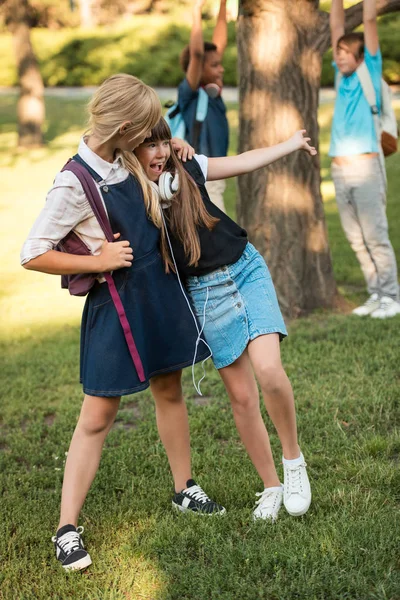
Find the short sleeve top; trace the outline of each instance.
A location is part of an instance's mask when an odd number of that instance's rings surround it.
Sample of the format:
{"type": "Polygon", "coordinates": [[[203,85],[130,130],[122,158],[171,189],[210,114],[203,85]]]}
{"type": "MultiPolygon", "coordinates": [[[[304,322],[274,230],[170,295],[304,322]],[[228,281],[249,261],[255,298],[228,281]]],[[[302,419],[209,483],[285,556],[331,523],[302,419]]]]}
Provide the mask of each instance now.
{"type": "MultiPolygon", "coordinates": [[[[336,87],[337,91],[333,118],[329,153],[330,157],[341,156],[348,156],[360,154],[378,152],[378,144],[371,110],[362,88],[357,71],[348,76],[341,76],[339,83],[336,87]]],[[[377,107],[380,113],[381,107],[382,56],[379,48],[375,55],[371,55],[365,47],[364,59],[372,80],[377,100],[377,107]]],[[[333,63],[335,70],[335,80],[337,84],[339,71],[335,63],[333,63]]]]}
{"type": "MultiPolygon", "coordinates": [[[[229,142],[229,130],[226,112],[226,107],[220,95],[216,98],[209,98],[207,114],[201,128],[199,143],[196,149],[198,153],[210,157],[221,157],[227,155],[229,142]]],[[[186,78],[185,78],[178,87],[178,102],[185,124],[187,133],[186,138],[190,144],[193,139],[193,125],[195,120],[199,91],[191,88],[186,78]]]]}

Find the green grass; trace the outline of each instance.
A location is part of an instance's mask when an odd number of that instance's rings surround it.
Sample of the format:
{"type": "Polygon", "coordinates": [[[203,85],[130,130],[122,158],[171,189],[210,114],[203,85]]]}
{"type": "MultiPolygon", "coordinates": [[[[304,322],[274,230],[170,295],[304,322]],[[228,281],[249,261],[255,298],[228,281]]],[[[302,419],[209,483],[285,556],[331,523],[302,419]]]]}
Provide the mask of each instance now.
{"type": "MultiPolygon", "coordinates": [[[[57,523],[64,459],[81,404],[81,389],[78,383],[79,321],[82,301],[60,290],[58,278],[21,270],[17,254],[58,168],[75,150],[84,119],[83,102],[47,99],[47,148],[19,154],[15,149],[13,99],[2,98],[0,129],[2,276],[0,303],[1,334],[0,491],[0,600],[84,600],[340,600],[399,600],[400,594],[398,547],[400,484],[400,378],[398,354],[399,318],[387,322],[361,321],[341,313],[320,312],[290,324],[290,336],[282,345],[283,362],[295,390],[300,440],[308,461],[314,497],[310,512],[301,519],[290,518],[283,510],[275,526],[250,521],[255,492],[262,487],[236,433],[227,396],[215,370],[208,364],[202,399],[195,395],[188,372],[184,375],[191,425],[194,475],[207,491],[226,506],[229,514],[219,520],[177,516],[170,510],[171,479],[164,450],[157,436],[152,399],[147,392],[124,399],[115,425],[106,442],[101,466],[82,513],[81,524],[86,528],[85,540],[95,564],[84,574],[65,575],[54,560],[50,538],[57,523]]],[[[332,107],[324,106],[320,113],[323,186],[329,235],[338,285],[349,302],[365,298],[364,284],[356,262],[343,236],[334,203],[326,153],[332,107]]],[[[400,260],[399,203],[400,175],[398,155],[388,159],[390,190],[388,206],[393,242],[400,260]]],[[[230,107],[229,115],[233,129],[232,152],[236,143],[237,107],[230,107]]],[[[227,200],[231,215],[235,202],[235,185],[230,182],[227,200]]],[[[277,462],[280,456],[278,440],[271,427],[271,442],[277,462]]]]}

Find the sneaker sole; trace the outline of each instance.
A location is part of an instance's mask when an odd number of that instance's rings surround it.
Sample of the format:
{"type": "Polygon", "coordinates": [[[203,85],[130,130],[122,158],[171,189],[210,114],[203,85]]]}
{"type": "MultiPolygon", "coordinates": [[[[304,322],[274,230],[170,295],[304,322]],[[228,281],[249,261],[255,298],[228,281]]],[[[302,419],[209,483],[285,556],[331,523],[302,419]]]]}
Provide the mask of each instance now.
{"type": "Polygon", "coordinates": [[[92,561],[89,554],[87,556],[77,561],[70,565],[62,565],[64,569],[64,570],[69,571],[82,570],[86,568],[92,564],[92,561]]]}
{"type": "Polygon", "coordinates": [[[300,511],[293,512],[293,511],[288,510],[288,509],[285,505],[285,508],[289,515],[296,517],[301,516],[302,516],[307,513],[308,509],[309,510],[311,503],[311,499],[310,502],[305,508],[300,511]]]}
{"type": "Polygon", "coordinates": [[[222,511],[207,513],[200,511],[194,511],[188,508],[175,503],[176,502],[172,501],[172,506],[177,510],[183,513],[190,513],[202,516],[208,516],[223,515],[226,513],[226,509],[224,507],[222,511]]]}
{"type": "Polygon", "coordinates": [[[254,522],[258,521],[262,521],[271,523],[271,524],[275,523],[278,519],[278,515],[274,517],[272,516],[264,516],[266,517],[260,516],[256,516],[253,514],[252,518],[254,522]]]}

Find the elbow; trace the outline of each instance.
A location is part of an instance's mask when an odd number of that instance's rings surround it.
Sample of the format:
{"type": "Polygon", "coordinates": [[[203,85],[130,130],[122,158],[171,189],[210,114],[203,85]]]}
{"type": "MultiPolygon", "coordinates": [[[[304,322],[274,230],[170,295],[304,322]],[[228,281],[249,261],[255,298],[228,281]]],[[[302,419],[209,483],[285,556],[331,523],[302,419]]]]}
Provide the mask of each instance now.
{"type": "Polygon", "coordinates": [[[205,54],[203,50],[195,50],[193,53],[193,58],[202,63],[204,62],[205,54]]]}
{"type": "Polygon", "coordinates": [[[27,262],[20,265],[27,270],[33,270],[33,266],[32,265],[33,259],[32,259],[27,262]]]}
{"type": "Polygon", "coordinates": [[[30,258],[30,259],[20,265],[24,268],[24,269],[34,271],[40,271],[41,269],[41,265],[37,263],[40,263],[40,255],[36,257],[30,258]]]}

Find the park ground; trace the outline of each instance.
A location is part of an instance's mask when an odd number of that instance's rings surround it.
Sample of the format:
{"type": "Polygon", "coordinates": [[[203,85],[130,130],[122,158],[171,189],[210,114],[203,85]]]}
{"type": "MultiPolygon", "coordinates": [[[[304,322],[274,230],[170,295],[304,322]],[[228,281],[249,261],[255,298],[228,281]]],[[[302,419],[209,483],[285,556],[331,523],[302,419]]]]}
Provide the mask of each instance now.
{"type": "MultiPolygon", "coordinates": [[[[147,392],[124,398],[115,425],[107,439],[100,470],[83,509],[81,522],[94,564],[84,573],[66,575],[54,559],[51,541],[57,522],[64,461],[82,399],[78,376],[79,320],[83,302],[60,289],[58,278],[25,271],[19,267],[19,250],[59,167],[74,153],[85,118],[83,99],[47,97],[46,148],[24,152],[16,151],[14,96],[1,96],[0,128],[2,280],[0,300],[1,337],[0,488],[0,600],[285,600],[400,600],[400,580],[398,549],[400,482],[400,421],[399,318],[383,322],[353,318],[347,311],[366,297],[361,273],[342,233],[335,204],[327,154],[332,103],[323,104],[320,113],[323,190],[328,231],[338,289],[345,298],[346,311],[320,311],[290,324],[289,337],[282,345],[283,362],[295,390],[301,446],[307,459],[314,501],[306,516],[294,520],[282,510],[276,525],[250,520],[256,491],[261,491],[261,484],[238,439],[226,393],[212,365],[207,365],[202,397],[195,394],[188,371],[184,379],[191,424],[194,476],[210,495],[228,508],[224,518],[196,518],[171,512],[172,483],[164,450],[157,436],[152,399],[147,392]]],[[[387,159],[389,182],[388,212],[393,245],[400,262],[400,155],[387,159]]],[[[237,105],[228,107],[232,130],[231,153],[236,149],[237,105]]],[[[235,214],[235,181],[229,183],[227,195],[228,212],[235,214]]],[[[280,461],[279,441],[270,427],[275,460],[280,461]]],[[[400,101],[395,102],[400,117],[400,101]]]]}

